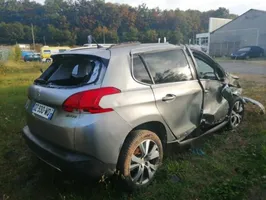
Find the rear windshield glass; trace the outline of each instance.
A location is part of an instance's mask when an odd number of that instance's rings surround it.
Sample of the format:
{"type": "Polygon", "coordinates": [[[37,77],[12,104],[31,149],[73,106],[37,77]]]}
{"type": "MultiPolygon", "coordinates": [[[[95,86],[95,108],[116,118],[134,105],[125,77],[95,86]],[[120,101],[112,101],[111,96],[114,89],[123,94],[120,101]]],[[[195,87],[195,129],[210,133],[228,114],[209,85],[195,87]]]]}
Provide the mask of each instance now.
{"type": "Polygon", "coordinates": [[[82,84],[89,84],[95,82],[98,78],[102,65],[101,60],[95,57],[76,55],[71,55],[67,56],[61,56],[55,57],[53,62],[49,68],[45,71],[39,79],[35,80],[35,83],[55,85],[62,86],[74,86],[82,84]]]}

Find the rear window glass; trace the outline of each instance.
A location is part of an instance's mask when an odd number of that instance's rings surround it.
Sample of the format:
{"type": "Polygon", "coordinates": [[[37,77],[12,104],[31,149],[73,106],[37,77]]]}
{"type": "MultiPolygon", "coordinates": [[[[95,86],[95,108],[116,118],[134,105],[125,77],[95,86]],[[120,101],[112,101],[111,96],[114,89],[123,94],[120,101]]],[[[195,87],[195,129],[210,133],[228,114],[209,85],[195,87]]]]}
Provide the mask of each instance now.
{"type": "Polygon", "coordinates": [[[96,81],[100,73],[100,70],[102,66],[102,61],[94,57],[86,56],[76,56],[72,55],[66,57],[54,58],[54,62],[52,64],[44,73],[40,78],[34,81],[37,82],[41,79],[40,83],[44,84],[48,84],[62,86],[74,86],[82,84],[88,84],[92,83],[96,81]]]}
{"type": "Polygon", "coordinates": [[[49,50],[45,50],[42,52],[47,53],[51,53],[51,51],[49,50]]]}
{"type": "Polygon", "coordinates": [[[139,56],[135,56],[133,59],[133,72],[135,79],[141,82],[145,83],[152,84],[152,82],[144,65],[142,61],[139,56]]]}

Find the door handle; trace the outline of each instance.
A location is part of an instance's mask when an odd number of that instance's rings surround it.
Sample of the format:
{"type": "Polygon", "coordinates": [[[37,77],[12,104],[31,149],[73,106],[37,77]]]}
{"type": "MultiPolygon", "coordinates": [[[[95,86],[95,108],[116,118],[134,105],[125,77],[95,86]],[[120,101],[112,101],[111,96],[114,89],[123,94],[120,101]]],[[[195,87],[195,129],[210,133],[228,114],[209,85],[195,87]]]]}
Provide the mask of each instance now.
{"type": "Polygon", "coordinates": [[[176,97],[176,96],[172,94],[167,94],[166,96],[162,98],[162,101],[167,102],[167,101],[171,101],[177,98],[176,97]]]}

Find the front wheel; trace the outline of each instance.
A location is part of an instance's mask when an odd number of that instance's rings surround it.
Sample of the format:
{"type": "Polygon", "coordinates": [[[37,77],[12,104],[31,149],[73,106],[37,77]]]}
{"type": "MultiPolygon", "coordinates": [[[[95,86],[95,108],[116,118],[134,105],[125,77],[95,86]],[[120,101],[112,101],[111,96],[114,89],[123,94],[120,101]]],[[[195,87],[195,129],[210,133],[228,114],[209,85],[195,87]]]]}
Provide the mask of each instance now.
{"type": "Polygon", "coordinates": [[[118,169],[121,174],[121,179],[125,184],[127,189],[131,191],[137,189],[144,187],[150,184],[154,177],[158,169],[162,162],[163,156],[163,149],[161,141],[158,136],[154,133],[150,131],[146,130],[138,130],[130,133],[123,146],[120,156],[118,165],[118,169]]]}
{"type": "Polygon", "coordinates": [[[238,127],[242,122],[243,121],[245,108],[244,107],[244,103],[241,98],[237,97],[236,97],[232,103],[231,103],[229,115],[228,129],[231,130],[232,130],[238,127]]]}

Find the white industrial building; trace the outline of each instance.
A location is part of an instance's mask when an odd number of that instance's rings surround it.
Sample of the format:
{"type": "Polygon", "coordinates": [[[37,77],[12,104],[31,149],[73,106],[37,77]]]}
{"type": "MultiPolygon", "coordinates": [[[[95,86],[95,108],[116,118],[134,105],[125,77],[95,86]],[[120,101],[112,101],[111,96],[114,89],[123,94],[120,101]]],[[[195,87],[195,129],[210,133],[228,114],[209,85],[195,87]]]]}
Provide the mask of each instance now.
{"type": "Polygon", "coordinates": [[[259,46],[266,50],[266,11],[252,9],[241,15],[235,19],[225,24],[219,28],[211,31],[210,32],[209,54],[213,56],[229,56],[233,52],[242,47],[247,46],[259,46]]]}
{"type": "Polygon", "coordinates": [[[201,46],[202,49],[208,53],[209,53],[210,43],[210,34],[214,31],[218,29],[226,24],[231,21],[232,21],[232,19],[216,18],[210,18],[209,21],[209,25],[208,32],[206,33],[200,33],[196,35],[196,44],[200,46],[201,46]]]}

